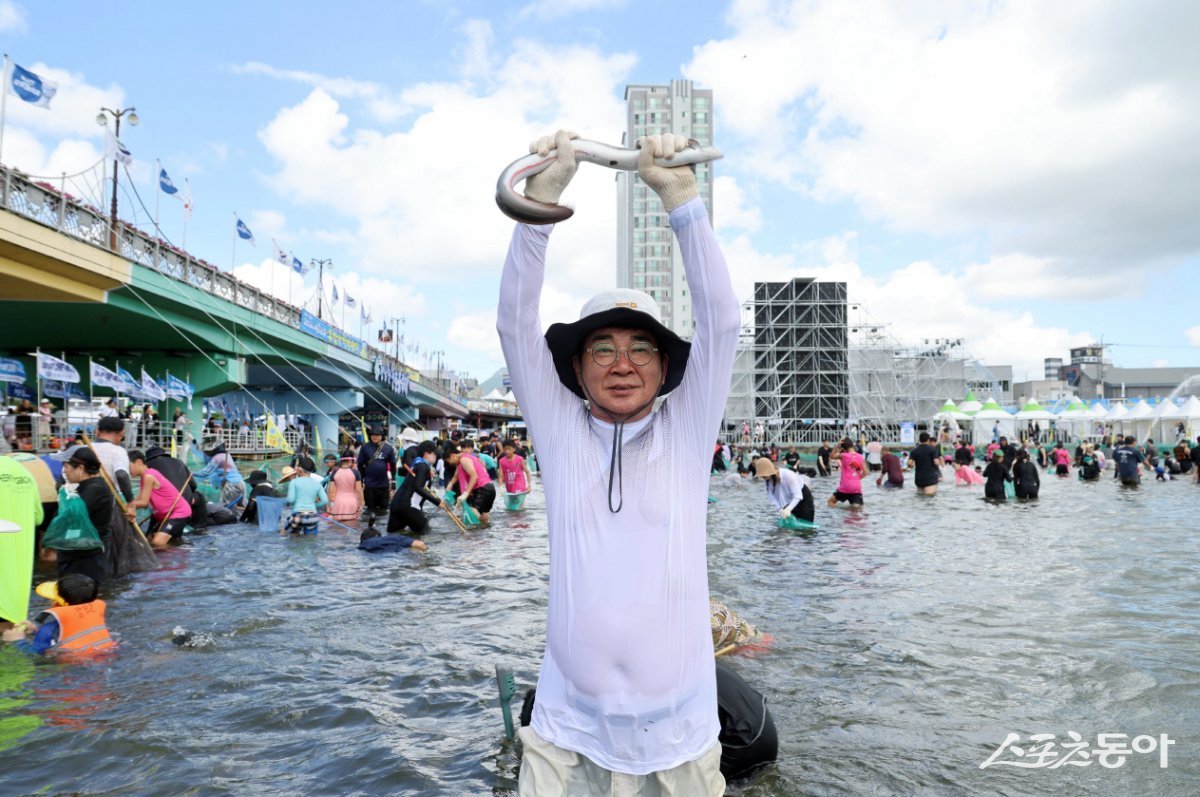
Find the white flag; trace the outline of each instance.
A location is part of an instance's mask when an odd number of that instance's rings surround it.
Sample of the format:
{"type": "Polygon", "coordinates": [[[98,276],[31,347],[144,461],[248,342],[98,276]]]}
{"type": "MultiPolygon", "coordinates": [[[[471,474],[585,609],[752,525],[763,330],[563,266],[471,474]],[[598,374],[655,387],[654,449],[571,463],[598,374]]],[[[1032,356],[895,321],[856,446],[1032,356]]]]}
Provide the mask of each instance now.
{"type": "Polygon", "coordinates": [[[38,355],[38,378],[43,379],[71,383],[77,383],[81,381],[79,373],[75,368],[65,361],[40,351],[38,355]]]}
{"type": "Polygon", "coordinates": [[[276,240],[272,239],[274,251],[274,257],[277,262],[283,265],[287,266],[291,265],[292,258],[281,248],[276,240]]]}
{"type": "Polygon", "coordinates": [[[106,128],[106,158],[112,158],[127,166],[133,165],[133,158],[130,152],[116,137],[111,130],[106,128]]]}
{"type": "Polygon", "coordinates": [[[190,188],[190,184],[185,177],[182,195],[184,219],[186,221],[190,219],[194,208],[190,188]]]}

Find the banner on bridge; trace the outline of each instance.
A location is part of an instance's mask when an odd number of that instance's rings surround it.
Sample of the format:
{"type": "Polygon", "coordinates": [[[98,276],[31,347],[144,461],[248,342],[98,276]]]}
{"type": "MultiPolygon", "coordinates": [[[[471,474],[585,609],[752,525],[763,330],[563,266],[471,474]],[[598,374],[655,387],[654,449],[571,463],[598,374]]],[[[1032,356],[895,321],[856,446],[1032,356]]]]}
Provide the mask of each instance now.
{"type": "Polygon", "coordinates": [[[306,310],[302,310],[299,329],[340,349],[348,351],[364,358],[368,357],[368,347],[365,341],[353,337],[329,324],[306,310]]]}

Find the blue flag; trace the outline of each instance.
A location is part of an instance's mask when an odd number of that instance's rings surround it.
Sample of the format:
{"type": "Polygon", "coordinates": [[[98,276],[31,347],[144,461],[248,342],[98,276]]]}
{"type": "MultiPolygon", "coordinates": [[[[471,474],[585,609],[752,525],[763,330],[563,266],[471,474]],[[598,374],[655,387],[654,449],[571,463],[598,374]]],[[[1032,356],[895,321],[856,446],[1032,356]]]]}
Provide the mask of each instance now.
{"type": "Polygon", "coordinates": [[[302,275],[307,273],[309,269],[297,257],[293,256],[292,261],[292,269],[297,273],[302,275]]]}
{"type": "Polygon", "coordinates": [[[165,193],[173,196],[177,194],[178,190],[172,181],[165,169],[160,166],[159,182],[161,190],[165,193]]]}
{"type": "Polygon", "coordinates": [[[338,292],[336,288],[336,285],[331,283],[332,297],[332,303],[337,303],[339,299],[338,292]]]}
{"type": "Polygon", "coordinates": [[[9,89],[14,94],[21,99],[38,107],[48,108],[50,100],[56,95],[58,84],[44,80],[33,72],[13,63],[9,89]]]}
{"type": "Polygon", "coordinates": [[[244,240],[248,240],[253,246],[255,242],[253,234],[246,224],[239,218],[237,218],[235,213],[237,235],[244,240]]]}

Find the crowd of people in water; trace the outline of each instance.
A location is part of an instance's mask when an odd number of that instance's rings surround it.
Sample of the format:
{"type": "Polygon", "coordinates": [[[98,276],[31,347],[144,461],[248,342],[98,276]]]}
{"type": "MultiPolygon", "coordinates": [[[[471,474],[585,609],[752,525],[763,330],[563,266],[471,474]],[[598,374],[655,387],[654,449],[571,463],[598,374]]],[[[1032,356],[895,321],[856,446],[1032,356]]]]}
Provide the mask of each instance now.
{"type": "Polygon", "coordinates": [[[325,454],[319,468],[306,448],[296,453],[274,483],[263,469],[242,476],[237,463],[221,444],[205,452],[207,464],[196,472],[157,445],[143,450],[125,448],[126,422],[116,415],[99,419],[94,438],[83,438],[45,457],[19,451],[0,458],[0,478],[8,487],[0,498],[0,515],[11,551],[25,563],[0,574],[0,610],[11,604],[2,599],[29,588],[34,565],[53,569],[56,577],[39,586],[38,593],[52,602],[28,620],[0,611],[0,631],[5,639],[36,653],[85,653],[105,650],[113,645],[105,623],[105,602],[97,597],[105,581],[156,567],[154,550],[182,544],[186,532],[234,522],[259,523],[259,503],[271,498],[283,503],[278,527],[282,535],[313,534],[325,522],[359,534],[359,549],[370,552],[428,549],[421,537],[429,528],[426,506],[454,515],[456,509],[473,524],[486,525],[499,492],[509,498],[526,496],[532,483],[531,451],[525,441],[484,434],[478,441],[456,435],[440,439],[387,441],[382,427],[371,428],[365,440],[353,440],[338,454],[325,454]],[[385,532],[375,528],[378,521],[386,520],[385,532]]]}
{"type": "Polygon", "coordinates": [[[838,475],[838,484],[826,501],[831,508],[841,503],[860,507],[864,502],[864,481],[874,480],[877,488],[902,489],[909,473],[917,492],[935,495],[940,484],[951,481],[960,486],[983,485],[983,496],[990,501],[1038,499],[1043,473],[1092,483],[1107,475],[1124,486],[1138,486],[1144,477],[1166,482],[1184,478],[1200,485],[1200,436],[1193,442],[1182,436],[1174,446],[1160,446],[1151,438],[1139,443],[1133,436],[1106,436],[1094,442],[1080,441],[1070,448],[1062,441],[1050,443],[1037,436],[1013,440],[997,433],[987,445],[978,447],[960,438],[949,443],[927,432],[921,432],[914,447],[893,446],[865,437],[823,441],[814,454],[801,453],[795,445],[784,450],[775,444],[730,444],[718,440],[713,450],[712,473],[724,475],[723,484],[741,487],[745,481],[764,480],[769,501],[784,519],[794,517],[811,524],[814,517],[813,478],[838,475]]]}

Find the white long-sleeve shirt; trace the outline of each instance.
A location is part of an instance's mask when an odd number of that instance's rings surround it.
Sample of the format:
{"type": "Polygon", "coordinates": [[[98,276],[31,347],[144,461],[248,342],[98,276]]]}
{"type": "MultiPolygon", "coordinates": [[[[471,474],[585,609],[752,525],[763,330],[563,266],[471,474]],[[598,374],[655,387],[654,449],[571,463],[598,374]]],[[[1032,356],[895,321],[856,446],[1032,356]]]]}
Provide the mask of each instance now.
{"type": "Polygon", "coordinates": [[[698,757],[718,741],[716,690],[707,589],[706,516],[711,453],[728,392],[739,327],[739,306],[702,201],[696,198],[669,213],[678,241],[694,306],[695,332],[683,382],[643,424],[629,424],[623,436],[623,506],[619,514],[609,511],[608,478],[612,426],[591,417],[582,401],[559,381],[543,334],[539,306],[550,227],[517,225],[503,271],[497,325],[512,384],[542,462],[548,519],[550,558],[547,639],[532,724],[538,734],[558,746],[581,753],[609,770],[637,775],[668,769],[698,757]]]}
{"type": "Polygon", "coordinates": [[[766,491],[769,498],[777,510],[788,509],[793,512],[803,499],[803,489],[807,482],[807,477],[788,469],[780,469],[779,474],[779,482],[773,485],[770,481],[766,482],[766,491]]]}

